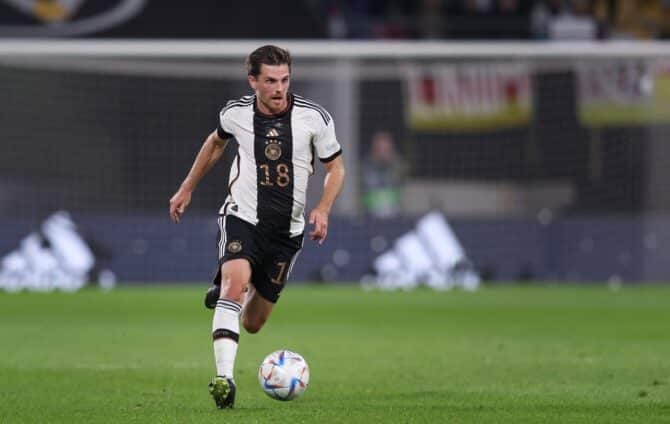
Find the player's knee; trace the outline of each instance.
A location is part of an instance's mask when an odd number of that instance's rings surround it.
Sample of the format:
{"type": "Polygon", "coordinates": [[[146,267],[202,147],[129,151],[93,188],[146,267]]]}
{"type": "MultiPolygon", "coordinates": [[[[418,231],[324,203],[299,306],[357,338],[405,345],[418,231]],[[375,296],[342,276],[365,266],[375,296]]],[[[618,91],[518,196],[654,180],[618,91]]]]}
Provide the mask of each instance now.
{"type": "Polygon", "coordinates": [[[230,261],[230,263],[225,263],[221,269],[221,292],[220,297],[230,299],[242,303],[244,295],[247,289],[250,272],[246,263],[242,262],[230,261]]]}
{"type": "Polygon", "coordinates": [[[243,296],[246,290],[247,283],[243,279],[239,278],[234,275],[223,273],[222,276],[220,297],[229,299],[242,303],[243,296]]]}
{"type": "Polygon", "coordinates": [[[260,331],[265,323],[266,319],[265,317],[251,317],[244,315],[242,319],[243,326],[247,332],[252,334],[257,333],[260,331]]]}

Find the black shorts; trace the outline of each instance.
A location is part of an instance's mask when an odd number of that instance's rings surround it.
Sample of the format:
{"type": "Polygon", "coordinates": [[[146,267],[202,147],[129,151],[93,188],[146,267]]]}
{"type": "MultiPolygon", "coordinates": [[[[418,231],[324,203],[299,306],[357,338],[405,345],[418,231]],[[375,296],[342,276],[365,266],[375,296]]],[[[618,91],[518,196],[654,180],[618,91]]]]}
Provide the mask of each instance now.
{"type": "Polygon", "coordinates": [[[252,272],[251,282],[260,295],[272,303],[276,303],[295,262],[303,243],[303,235],[292,237],[262,230],[256,226],[232,215],[220,215],[219,220],[218,253],[219,257],[218,268],[212,283],[217,285],[221,284],[221,265],[229,260],[243,258],[250,262],[252,272]]]}

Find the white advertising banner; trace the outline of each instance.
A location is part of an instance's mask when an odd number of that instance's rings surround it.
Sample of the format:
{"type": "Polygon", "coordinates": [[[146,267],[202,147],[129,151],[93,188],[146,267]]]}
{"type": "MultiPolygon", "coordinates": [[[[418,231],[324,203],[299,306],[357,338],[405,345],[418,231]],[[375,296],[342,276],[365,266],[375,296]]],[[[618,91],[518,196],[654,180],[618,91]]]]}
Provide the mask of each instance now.
{"type": "Polygon", "coordinates": [[[584,125],[590,127],[635,125],[670,122],[670,61],[666,60],[647,61],[643,60],[619,60],[615,62],[583,63],[577,67],[578,101],[578,111],[580,122],[584,125]]]}

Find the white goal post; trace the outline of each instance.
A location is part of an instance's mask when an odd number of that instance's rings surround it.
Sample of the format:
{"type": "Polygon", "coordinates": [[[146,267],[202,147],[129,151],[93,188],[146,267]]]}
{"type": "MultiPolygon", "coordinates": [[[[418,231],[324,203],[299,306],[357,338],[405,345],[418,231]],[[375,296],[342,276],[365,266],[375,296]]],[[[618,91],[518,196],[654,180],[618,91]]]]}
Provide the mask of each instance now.
{"type": "Polygon", "coordinates": [[[670,56],[670,43],[659,41],[640,42],[634,41],[576,42],[470,42],[406,41],[329,41],[257,40],[201,40],[197,41],[177,40],[95,40],[5,39],[0,41],[0,56],[36,56],[105,57],[130,58],[134,57],[187,58],[207,58],[230,59],[244,57],[255,48],[264,44],[276,44],[289,49],[294,56],[318,59],[388,59],[471,58],[476,57],[499,58],[631,58],[670,56]]]}

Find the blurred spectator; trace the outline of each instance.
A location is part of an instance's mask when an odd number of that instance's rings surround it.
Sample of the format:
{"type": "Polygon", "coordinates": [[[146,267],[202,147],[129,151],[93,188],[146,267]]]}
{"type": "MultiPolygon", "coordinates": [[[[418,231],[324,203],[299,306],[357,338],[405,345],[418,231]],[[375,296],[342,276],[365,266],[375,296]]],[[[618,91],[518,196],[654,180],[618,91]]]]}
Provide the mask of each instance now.
{"type": "Polygon", "coordinates": [[[443,9],[441,0],[423,0],[418,15],[417,22],[418,26],[417,31],[418,37],[424,39],[437,39],[442,38],[446,35],[445,26],[446,16],[443,9]]]}
{"type": "Polygon", "coordinates": [[[337,4],[332,4],[328,10],[328,36],[331,38],[346,38],[348,34],[348,28],[346,19],[342,11],[340,6],[337,4]]]}
{"type": "Polygon", "coordinates": [[[670,1],[666,0],[594,0],[594,12],[598,19],[607,24],[607,31],[609,38],[638,39],[667,38],[670,34],[670,1]]]}
{"type": "Polygon", "coordinates": [[[493,8],[494,0],[463,0],[463,12],[466,14],[488,14],[492,12],[493,8]]]}
{"type": "Polygon", "coordinates": [[[664,38],[670,36],[670,0],[423,0],[419,1],[403,0],[328,0],[320,10],[325,15],[329,38],[333,38],[446,39],[516,39],[532,37],[538,39],[585,40],[604,37],[637,39],[664,38]],[[453,16],[459,19],[448,19],[453,16]]]}
{"type": "Polygon", "coordinates": [[[534,39],[545,39],[549,37],[549,24],[552,19],[564,12],[563,0],[539,0],[535,2],[531,12],[531,28],[534,39]]]}
{"type": "Polygon", "coordinates": [[[497,0],[497,10],[498,14],[503,15],[518,15],[523,13],[523,10],[520,4],[519,0],[497,0]]]}
{"type": "Polygon", "coordinates": [[[448,22],[448,34],[450,39],[520,39],[529,38],[529,12],[530,2],[517,0],[461,0],[458,4],[446,8],[460,19],[448,22]]]}
{"type": "Polygon", "coordinates": [[[393,39],[401,39],[412,38],[412,24],[416,18],[417,12],[416,8],[401,1],[384,1],[376,0],[374,9],[383,13],[377,13],[373,28],[373,34],[376,38],[393,39]]]}
{"type": "Polygon", "coordinates": [[[370,3],[366,0],[334,0],[329,3],[327,10],[328,30],[330,38],[370,38],[372,34],[370,8],[370,3]]]}
{"type": "Polygon", "coordinates": [[[598,27],[592,12],[592,4],[590,0],[573,0],[569,2],[551,2],[553,7],[548,8],[550,12],[560,6],[558,13],[553,14],[549,19],[546,33],[548,38],[556,40],[591,40],[597,38],[598,34],[598,27]]]}
{"type": "Polygon", "coordinates": [[[544,39],[548,38],[548,27],[552,14],[548,4],[542,0],[535,3],[531,12],[531,29],[534,39],[544,39]]]}
{"type": "Polygon", "coordinates": [[[376,20],[374,27],[374,35],[378,38],[389,38],[398,39],[411,38],[411,25],[412,15],[406,10],[394,2],[389,2],[382,19],[376,20]]]}
{"type": "Polygon", "coordinates": [[[392,134],[387,131],[378,131],[373,134],[371,148],[369,155],[363,162],[362,172],[363,198],[365,209],[372,216],[378,218],[390,217],[396,215],[400,212],[401,196],[401,188],[405,165],[401,158],[397,155],[392,134]]]}

